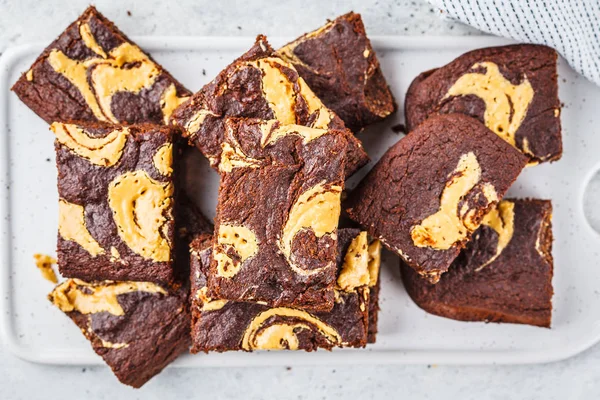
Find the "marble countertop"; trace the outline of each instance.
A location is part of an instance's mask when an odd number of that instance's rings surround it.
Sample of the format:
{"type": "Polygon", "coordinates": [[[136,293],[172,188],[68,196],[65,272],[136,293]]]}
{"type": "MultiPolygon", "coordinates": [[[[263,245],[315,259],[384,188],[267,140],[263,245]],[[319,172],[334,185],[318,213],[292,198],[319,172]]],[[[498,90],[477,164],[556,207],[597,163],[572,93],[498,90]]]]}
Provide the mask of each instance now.
{"type": "MultiPolygon", "coordinates": [[[[531,366],[357,366],[350,357],[345,366],[315,367],[190,369],[170,368],[137,391],[119,384],[107,367],[66,367],[31,364],[14,357],[4,345],[0,345],[0,399],[111,399],[122,398],[166,399],[171,397],[216,399],[242,397],[246,399],[274,398],[282,399],[352,398],[371,399],[387,398],[502,399],[510,397],[556,399],[583,399],[600,398],[600,345],[573,358],[552,364],[531,366]]],[[[129,35],[194,35],[253,36],[259,33],[281,36],[294,36],[319,26],[327,19],[351,10],[361,13],[370,35],[461,35],[478,34],[474,29],[442,19],[438,11],[423,1],[310,0],[268,1],[229,1],[181,0],[174,2],[151,0],[125,1],[96,0],[95,5],[129,35]]],[[[32,42],[49,42],[82,12],[90,0],[52,1],[16,0],[0,0],[0,53],[10,46],[32,42]]]]}

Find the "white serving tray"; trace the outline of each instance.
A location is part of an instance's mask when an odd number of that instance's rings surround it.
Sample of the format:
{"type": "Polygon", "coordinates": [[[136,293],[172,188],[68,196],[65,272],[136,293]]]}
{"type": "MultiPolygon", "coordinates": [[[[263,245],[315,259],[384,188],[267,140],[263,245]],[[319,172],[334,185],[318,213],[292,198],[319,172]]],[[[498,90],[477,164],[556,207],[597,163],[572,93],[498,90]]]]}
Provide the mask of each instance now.
{"type": "MultiPolygon", "coordinates": [[[[578,75],[560,60],[560,96],[565,105],[562,113],[564,148],[564,157],[557,163],[528,168],[510,191],[511,196],[552,198],[554,206],[554,308],[552,330],[526,326],[460,322],[429,315],[414,305],[403,289],[399,274],[397,257],[384,253],[380,320],[377,344],[359,350],[347,349],[312,353],[296,352],[269,352],[186,355],[174,362],[178,366],[232,366],[329,364],[444,363],[480,364],[489,363],[532,363],[552,361],[572,356],[600,340],[600,237],[586,218],[584,211],[585,186],[600,168],[600,89],[578,75]]],[[[38,118],[9,91],[10,86],[42,50],[43,45],[29,45],[7,50],[0,60],[0,126],[4,127],[0,145],[0,212],[2,216],[0,236],[0,330],[3,344],[20,357],[35,362],[57,364],[101,364],[100,360],[72,322],[45,300],[53,285],[43,279],[33,263],[32,253],[54,254],[57,228],[57,198],[53,138],[45,122],[38,118]]],[[[510,42],[490,37],[379,37],[372,40],[386,77],[400,106],[396,115],[359,135],[374,162],[402,136],[392,132],[391,126],[403,122],[403,99],[409,84],[418,73],[444,64],[467,50],[510,42]]],[[[135,40],[190,89],[197,90],[252,44],[253,38],[146,38],[135,40]]],[[[218,180],[217,174],[202,161],[200,169],[207,182],[197,196],[206,215],[213,218],[218,180]]],[[[349,182],[352,187],[370,166],[349,182]]],[[[588,204],[600,204],[600,198],[588,199],[588,204]]],[[[286,40],[273,40],[274,45],[284,44],[286,40]]]]}

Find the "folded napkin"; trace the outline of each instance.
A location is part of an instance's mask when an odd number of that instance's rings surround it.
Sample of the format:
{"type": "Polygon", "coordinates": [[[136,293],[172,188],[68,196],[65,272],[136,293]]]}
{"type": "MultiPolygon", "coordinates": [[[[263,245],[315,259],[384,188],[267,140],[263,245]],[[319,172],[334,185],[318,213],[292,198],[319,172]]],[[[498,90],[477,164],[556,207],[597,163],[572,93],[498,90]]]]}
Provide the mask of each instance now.
{"type": "Polygon", "coordinates": [[[568,61],[571,67],[596,84],[600,86],[600,0],[443,0],[427,0],[431,3],[441,9],[445,16],[492,34],[514,39],[520,42],[544,44],[554,48],[568,61]]]}

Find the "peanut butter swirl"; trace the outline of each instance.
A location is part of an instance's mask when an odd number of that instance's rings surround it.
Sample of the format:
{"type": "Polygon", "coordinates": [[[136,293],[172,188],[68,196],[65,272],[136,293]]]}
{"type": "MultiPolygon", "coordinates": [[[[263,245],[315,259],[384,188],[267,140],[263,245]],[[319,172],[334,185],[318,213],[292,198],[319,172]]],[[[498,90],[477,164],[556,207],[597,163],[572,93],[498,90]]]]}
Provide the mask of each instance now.
{"type": "MultiPolygon", "coordinates": [[[[480,183],[482,171],[476,156],[473,152],[469,153],[462,155],[456,168],[449,176],[441,196],[439,210],[421,221],[421,223],[413,226],[410,232],[414,245],[418,247],[428,247],[438,250],[446,250],[463,240],[479,225],[474,218],[474,210],[470,209],[468,203],[464,202],[459,211],[459,203],[480,183]]],[[[490,203],[498,200],[494,186],[485,182],[482,186],[482,193],[490,203]]]]}
{"type": "Polygon", "coordinates": [[[474,95],[483,100],[486,107],[484,115],[485,125],[491,130],[510,144],[516,148],[515,135],[526,116],[528,108],[534,98],[534,91],[527,77],[518,85],[514,85],[502,75],[497,64],[490,62],[481,62],[473,65],[471,69],[485,68],[485,73],[472,72],[462,75],[448,91],[443,100],[453,96],[474,95]]]}
{"type": "Polygon", "coordinates": [[[94,283],[89,283],[76,279],[69,279],[56,287],[49,295],[49,300],[64,312],[71,312],[76,311],[82,314],[92,314],[102,312],[107,312],[113,315],[119,316],[124,315],[124,311],[118,300],[118,296],[123,294],[141,291],[139,292],[157,293],[165,295],[168,294],[163,288],[153,283],[147,282],[130,282],[126,281],[118,282],[107,281],[94,283]]]}
{"type": "Polygon", "coordinates": [[[257,315],[246,328],[241,345],[242,349],[249,351],[256,350],[282,350],[284,349],[295,350],[299,349],[299,340],[296,333],[303,330],[310,330],[316,332],[324,337],[333,345],[339,345],[343,342],[340,334],[332,327],[305,311],[301,310],[283,307],[269,309],[257,315]],[[284,321],[271,322],[269,321],[276,317],[284,318],[284,321]]]}
{"type": "MultiPolygon", "coordinates": [[[[107,52],[98,43],[87,23],[82,23],[79,27],[80,35],[85,46],[94,52],[97,56],[83,60],[75,60],[70,58],[60,50],[54,48],[48,56],[47,60],[50,66],[58,73],[64,76],[81,94],[84,100],[98,120],[116,123],[120,122],[113,113],[111,105],[113,96],[120,92],[128,92],[136,94],[142,90],[151,88],[161,74],[160,68],[138,47],[128,42],[123,43],[107,52]]],[[[177,96],[174,84],[163,91],[161,99],[161,105],[164,119],[166,122],[176,106],[183,102],[186,98],[177,96]]]]}
{"type": "Polygon", "coordinates": [[[170,212],[173,193],[173,185],[169,183],[158,182],[153,179],[144,170],[131,171],[116,177],[108,186],[108,202],[113,214],[119,236],[128,246],[131,250],[145,258],[160,262],[166,262],[171,260],[171,244],[168,239],[169,235],[167,230],[170,226],[166,223],[172,219],[170,212]]]}

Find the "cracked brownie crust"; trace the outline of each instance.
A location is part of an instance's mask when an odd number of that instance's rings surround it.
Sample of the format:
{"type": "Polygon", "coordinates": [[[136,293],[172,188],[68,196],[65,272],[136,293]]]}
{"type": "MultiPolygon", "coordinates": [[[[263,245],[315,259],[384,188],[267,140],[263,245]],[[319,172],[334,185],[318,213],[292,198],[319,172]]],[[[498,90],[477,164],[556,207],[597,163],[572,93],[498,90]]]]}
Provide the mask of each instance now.
{"type": "Polygon", "coordinates": [[[198,147],[210,161],[213,167],[217,167],[220,162],[225,131],[225,123],[228,118],[255,118],[270,121],[277,120],[283,125],[295,124],[318,129],[337,129],[342,131],[347,143],[347,152],[346,175],[350,175],[367,162],[368,158],[359,140],[345,127],[343,122],[335,113],[324,106],[298,74],[292,65],[279,58],[263,36],[259,36],[251,49],[223,70],[217,77],[175,110],[171,119],[174,124],[180,126],[191,143],[198,147]]]}
{"type": "Polygon", "coordinates": [[[293,64],[300,75],[320,99],[344,121],[347,127],[356,132],[368,125],[384,119],[396,110],[396,104],[383,75],[376,55],[366,34],[360,14],[350,12],[331,21],[322,27],[299,38],[278,50],[278,55],[293,64]]]}
{"type": "Polygon", "coordinates": [[[75,279],[70,279],[57,286],[49,296],[50,301],[69,316],[91,343],[95,352],[102,357],[122,383],[139,388],[181,354],[187,351],[190,345],[189,327],[190,319],[187,301],[189,287],[183,287],[168,289],[149,282],[104,282],[88,283],[75,279]]]}
{"type": "Polygon", "coordinates": [[[192,285],[192,328],[193,352],[244,350],[275,350],[284,349],[314,351],[318,348],[330,349],[334,347],[363,347],[367,343],[369,303],[369,274],[379,266],[379,248],[368,243],[366,233],[355,229],[340,229],[339,234],[337,258],[338,282],[344,285],[346,289],[336,288],[336,298],[334,307],[328,312],[313,312],[287,307],[272,308],[262,304],[247,302],[235,302],[212,299],[206,296],[206,276],[212,257],[210,238],[206,235],[198,237],[191,245],[192,285]],[[369,251],[377,259],[373,260],[367,256],[369,251]]]}
{"type": "Polygon", "coordinates": [[[429,284],[409,267],[401,263],[403,281],[408,293],[418,306],[433,314],[458,320],[518,323],[546,327],[550,327],[552,307],[551,300],[553,293],[552,283],[553,271],[551,218],[552,214],[552,202],[545,200],[511,200],[502,201],[475,233],[472,239],[436,285],[429,284]]]}
{"type": "Polygon", "coordinates": [[[51,127],[56,137],[55,145],[58,174],[59,216],[59,228],[57,248],[59,270],[63,276],[87,280],[130,280],[169,283],[173,278],[173,245],[174,231],[173,212],[172,147],[173,129],[167,126],[147,125],[118,126],[102,123],[68,124],[54,123],[51,127]]]}
{"type": "Polygon", "coordinates": [[[429,116],[436,113],[462,113],[478,119],[502,138],[531,158],[532,163],[558,160],[562,154],[562,146],[560,112],[560,102],[558,98],[557,69],[557,52],[549,47],[537,45],[512,45],[480,49],[469,52],[440,68],[422,73],[413,81],[406,95],[405,110],[408,131],[413,130],[429,116]]]}
{"type": "Polygon", "coordinates": [[[476,120],[460,114],[434,115],[389,149],[377,164],[350,195],[346,205],[349,216],[390,249],[400,255],[410,266],[433,282],[437,281],[442,273],[446,271],[486,214],[503,196],[525,165],[528,159],[476,120]]]}
{"type": "Polygon", "coordinates": [[[132,123],[151,122],[159,124],[166,123],[173,110],[192,94],[131,41],[93,7],[89,7],[84,13],[47,47],[27,72],[22,75],[12,89],[23,102],[49,124],[56,121],[65,122],[75,120],[120,123],[132,123]]]}

